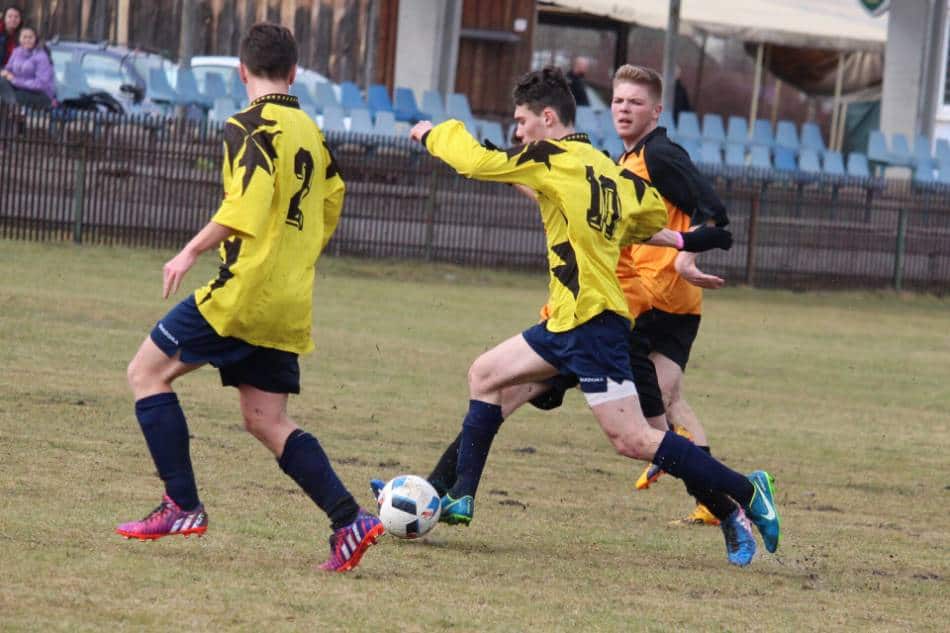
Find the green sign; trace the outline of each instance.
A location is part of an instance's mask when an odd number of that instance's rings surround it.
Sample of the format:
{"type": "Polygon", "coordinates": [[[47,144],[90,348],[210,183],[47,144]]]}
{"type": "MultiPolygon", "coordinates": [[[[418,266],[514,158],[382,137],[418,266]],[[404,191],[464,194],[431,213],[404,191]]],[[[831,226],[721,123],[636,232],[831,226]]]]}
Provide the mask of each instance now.
{"type": "Polygon", "coordinates": [[[889,8],[890,0],[858,0],[861,5],[870,13],[874,16],[879,16],[887,12],[889,8]]]}

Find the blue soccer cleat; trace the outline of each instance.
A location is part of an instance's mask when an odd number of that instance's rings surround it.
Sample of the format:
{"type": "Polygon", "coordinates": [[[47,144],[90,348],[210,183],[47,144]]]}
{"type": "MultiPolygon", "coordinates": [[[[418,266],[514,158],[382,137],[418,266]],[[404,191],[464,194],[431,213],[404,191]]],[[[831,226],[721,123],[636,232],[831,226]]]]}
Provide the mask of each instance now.
{"type": "Polygon", "coordinates": [[[439,521],[452,525],[469,525],[472,520],[474,512],[474,498],[470,495],[465,495],[458,499],[453,499],[448,493],[441,499],[441,510],[439,521]]]}
{"type": "Polygon", "coordinates": [[[374,478],[370,480],[370,487],[374,498],[379,505],[380,502],[380,495],[382,491],[386,484],[383,480],[374,478]]]}
{"type": "Polygon", "coordinates": [[[756,551],[756,543],[749,520],[741,508],[737,508],[727,519],[721,522],[721,528],[724,535],[728,559],[731,564],[743,567],[751,563],[756,551]]]}
{"type": "Polygon", "coordinates": [[[767,551],[773,554],[777,549],[780,539],[780,520],[778,512],[774,504],[774,478],[765,471],[758,470],[747,476],[755,490],[754,494],[745,511],[749,518],[757,527],[762,537],[767,551]]]}

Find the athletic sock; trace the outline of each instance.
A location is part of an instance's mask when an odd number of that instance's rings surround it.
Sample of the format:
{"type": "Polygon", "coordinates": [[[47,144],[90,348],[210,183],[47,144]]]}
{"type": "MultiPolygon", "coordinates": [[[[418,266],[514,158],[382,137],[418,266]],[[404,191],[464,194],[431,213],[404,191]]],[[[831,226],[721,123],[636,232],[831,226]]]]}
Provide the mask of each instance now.
{"type": "MultiPolygon", "coordinates": [[[[726,520],[734,512],[737,507],[735,502],[729,497],[722,493],[699,489],[695,490],[684,482],[688,493],[696,499],[696,501],[706,507],[715,517],[721,521],[726,520]]],[[[711,451],[709,446],[696,446],[711,456],[711,451]]]]}
{"type": "Polygon", "coordinates": [[[286,440],[284,449],[278,461],[280,468],[291,477],[330,519],[332,529],[336,530],[355,521],[359,510],[359,506],[340,480],[330,464],[328,457],[315,437],[299,428],[291,433],[286,440]]]}
{"type": "Polygon", "coordinates": [[[176,394],[172,392],[166,392],[139,399],[135,404],[135,413],[157,470],[165,486],[165,492],[182,510],[191,511],[199,504],[197,489],[189,452],[189,433],[186,420],[176,394]]]}
{"type": "Polygon", "coordinates": [[[451,444],[447,447],[433,470],[427,478],[429,482],[436,490],[439,496],[443,496],[447,491],[456,482],[456,472],[458,461],[459,447],[462,435],[460,432],[451,444]]]}
{"type": "Polygon", "coordinates": [[[448,493],[454,498],[470,495],[474,497],[490,450],[491,444],[503,420],[500,406],[476,400],[470,400],[468,412],[463,422],[459,445],[456,481],[448,493]]]}
{"type": "Polygon", "coordinates": [[[656,452],[652,461],[666,472],[683,480],[691,491],[708,491],[726,494],[742,506],[747,506],[754,493],[754,488],[745,476],[727,467],[690,441],[671,432],[667,432],[656,452]]]}

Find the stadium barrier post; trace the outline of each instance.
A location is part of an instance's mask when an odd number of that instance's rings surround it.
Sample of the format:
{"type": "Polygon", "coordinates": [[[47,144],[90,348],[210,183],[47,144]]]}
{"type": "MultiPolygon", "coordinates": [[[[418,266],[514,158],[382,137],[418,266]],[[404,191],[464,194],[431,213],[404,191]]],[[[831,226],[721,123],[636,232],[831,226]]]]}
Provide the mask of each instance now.
{"type": "Polygon", "coordinates": [[[753,194],[749,220],[747,238],[747,251],[745,273],[745,283],[750,286],[754,286],[755,280],[755,257],[757,234],[757,228],[761,199],[765,191],[765,183],[753,194]]]}
{"type": "Polygon", "coordinates": [[[893,284],[895,291],[902,291],[902,282],[906,244],[907,212],[906,205],[902,205],[899,210],[895,248],[894,266],[893,273],[893,284]]]}
{"type": "Polygon", "coordinates": [[[86,145],[82,144],[79,148],[77,158],[74,164],[74,173],[73,202],[72,206],[73,216],[73,240],[77,245],[82,243],[83,222],[85,187],[86,155],[86,145]]]}

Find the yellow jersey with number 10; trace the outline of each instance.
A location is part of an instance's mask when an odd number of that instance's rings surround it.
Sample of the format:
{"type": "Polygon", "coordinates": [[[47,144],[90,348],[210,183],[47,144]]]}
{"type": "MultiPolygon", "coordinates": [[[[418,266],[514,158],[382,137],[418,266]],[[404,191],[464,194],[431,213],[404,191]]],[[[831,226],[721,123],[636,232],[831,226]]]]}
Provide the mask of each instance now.
{"type": "Polygon", "coordinates": [[[231,228],[236,234],[220,245],[221,264],[218,277],[194,293],[198,309],[219,335],[235,337],[255,345],[302,354],[314,349],[311,335],[314,269],[317,259],[336,227],[343,204],[344,186],[339,170],[319,128],[299,107],[297,98],[286,94],[271,94],[259,98],[228,120],[224,128],[223,201],[211,221],[231,228]]]}

